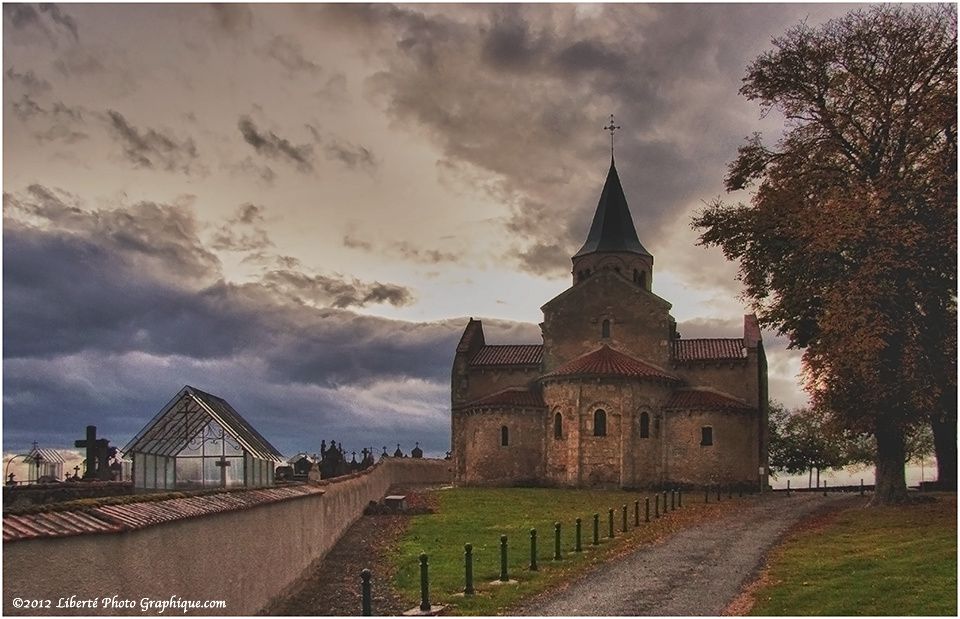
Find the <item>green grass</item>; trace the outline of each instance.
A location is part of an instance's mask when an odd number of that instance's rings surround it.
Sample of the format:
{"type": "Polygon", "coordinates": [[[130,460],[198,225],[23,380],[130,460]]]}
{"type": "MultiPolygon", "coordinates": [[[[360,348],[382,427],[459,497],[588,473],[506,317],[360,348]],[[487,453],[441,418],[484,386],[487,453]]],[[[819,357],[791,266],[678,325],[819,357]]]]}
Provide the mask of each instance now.
{"type": "Polygon", "coordinates": [[[939,494],[936,502],[896,507],[867,508],[859,506],[825,518],[813,526],[797,530],[771,558],[767,581],[755,594],[754,615],[896,615],[957,616],[957,500],[955,494],[939,494]]]}
{"type": "Polygon", "coordinates": [[[414,517],[391,556],[394,564],[394,586],[411,608],[419,603],[419,554],[424,551],[429,557],[431,603],[449,605],[448,614],[492,615],[504,612],[524,599],[574,576],[607,558],[733,507],[738,500],[703,505],[703,495],[684,496],[684,506],[657,520],[653,518],[654,504],[651,496],[651,523],[644,524],[644,493],[618,491],[529,488],[450,488],[438,492],[439,508],[437,513],[414,517]],[[473,544],[475,596],[464,596],[464,543],[473,544]],[[508,536],[508,576],[517,583],[493,584],[500,576],[499,541],[501,533],[508,536]],[[530,528],[537,528],[539,572],[530,572],[530,528]],[[562,525],[562,561],[553,561],[555,520],[562,525]],[[577,517],[582,519],[583,553],[574,553],[574,524],[577,517]],[[593,513],[600,513],[600,546],[591,546],[593,513]],[[608,510],[615,507],[615,539],[608,539],[608,510]],[[634,528],[633,502],[640,499],[640,528],[634,528]],[[628,534],[621,533],[623,504],[628,504],[628,534]]]}

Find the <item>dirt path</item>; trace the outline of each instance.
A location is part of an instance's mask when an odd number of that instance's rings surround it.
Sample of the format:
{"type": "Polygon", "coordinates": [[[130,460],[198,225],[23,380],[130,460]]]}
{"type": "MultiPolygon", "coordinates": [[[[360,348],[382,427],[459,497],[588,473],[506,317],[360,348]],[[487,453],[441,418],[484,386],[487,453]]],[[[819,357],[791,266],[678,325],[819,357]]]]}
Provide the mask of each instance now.
{"type": "Polygon", "coordinates": [[[646,547],[607,563],[561,590],[538,596],[514,612],[520,615],[576,616],[658,615],[665,616],[719,615],[736,597],[742,585],[757,573],[767,552],[788,529],[806,515],[853,501],[860,497],[845,495],[831,495],[827,497],[814,493],[796,493],[789,497],[778,493],[745,501],[743,510],[726,517],[683,530],[659,544],[646,547]]]}

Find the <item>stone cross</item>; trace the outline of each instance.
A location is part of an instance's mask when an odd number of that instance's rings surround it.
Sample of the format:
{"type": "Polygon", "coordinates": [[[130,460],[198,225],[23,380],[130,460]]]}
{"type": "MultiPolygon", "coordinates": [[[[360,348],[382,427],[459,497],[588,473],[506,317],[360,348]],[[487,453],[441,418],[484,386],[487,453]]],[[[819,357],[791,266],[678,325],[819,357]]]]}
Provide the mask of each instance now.
{"type": "Polygon", "coordinates": [[[109,439],[97,438],[96,426],[90,425],[86,427],[86,440],[75,440],[75,447],[86,449],[86,468],[83,479],[96,479],[101,477],[105,474],[109,480],[110,472],[106,461],[110,458],[109,450],[109,439]]]}
{"type": "Polygon", "coordinates": [[[221,487],[227,487],[227,467],[231,466],[231,464],[225,457],[221,457],[220,459],[215,462],[215,466],[219,467],[221,470],[221,487]]]}

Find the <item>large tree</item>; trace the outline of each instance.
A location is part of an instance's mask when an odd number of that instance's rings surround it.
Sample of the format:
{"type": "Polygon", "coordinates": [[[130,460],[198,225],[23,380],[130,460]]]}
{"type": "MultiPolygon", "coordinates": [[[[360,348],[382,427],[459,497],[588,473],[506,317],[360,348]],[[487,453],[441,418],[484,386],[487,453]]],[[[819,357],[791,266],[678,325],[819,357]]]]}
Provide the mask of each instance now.
{"type": "Polygon", "coordinates": [[[765,114],[774,109],[786,119],[783,136],[771,147],[757,133],[741,146],[725,180],[728,191],[752,188],[750,204],[713,203],[695,217],[701,243],[720,246],[727,257],[740,262],[740,276],[763,324],[788,337],[792,347],[804,348],[804,369],[815,407],[832,411],[850,431],[872,434],[876,440],[877,503],[905,500],[905,435],[918,424],[939,420],[933,430],[954,433],[946,443],[956,446],[955,382],[957,169],[956,8],[939,5],[884,5],[854,12],[816,28],[801,24],[773,41],[773,49],[761,55],[748,68],[740,93],[759,102],[765,114]]]}

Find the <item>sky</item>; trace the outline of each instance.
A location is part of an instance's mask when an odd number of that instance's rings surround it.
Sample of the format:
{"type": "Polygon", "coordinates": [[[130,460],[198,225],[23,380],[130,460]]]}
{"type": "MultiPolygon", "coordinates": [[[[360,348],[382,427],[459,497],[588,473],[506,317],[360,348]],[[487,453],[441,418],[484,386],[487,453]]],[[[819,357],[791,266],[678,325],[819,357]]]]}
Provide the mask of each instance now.
{"type": "MultiPolygon", "coordinates": [[[[348,449],[422,446],[429,456],[449,450],[449,383],[454,347],[469,317],[482,318],[488,343],[538,343],[541,305],[570,286],[570,259],[585,239],[609,163],[608,116],[616,115],[616,162],[641,242],[655,256],[653,291],[669,301],[684,337],[740,337],[746,305],[736,269],[716,248],[699,247],[690,219],[707,201],[749,201],[749,194],[724,194],[723,177],[740,144],[756,130],[775,140],[783,120],[737,94],[746,66],[792,25],[821,23],[857,5],[722,4],[162,5],[3,4],[3,450],[21,454],[34,440],[47,447],[69,447],[89,423],[121,447],[186,383],[227,400],[285,455],[318,451],[320,440],[343,442],[348,449]]],[[[765,331],[771,397],[793,408],[807,402],[799,382],[800,354],[774,333],[765,331]]]]}

